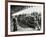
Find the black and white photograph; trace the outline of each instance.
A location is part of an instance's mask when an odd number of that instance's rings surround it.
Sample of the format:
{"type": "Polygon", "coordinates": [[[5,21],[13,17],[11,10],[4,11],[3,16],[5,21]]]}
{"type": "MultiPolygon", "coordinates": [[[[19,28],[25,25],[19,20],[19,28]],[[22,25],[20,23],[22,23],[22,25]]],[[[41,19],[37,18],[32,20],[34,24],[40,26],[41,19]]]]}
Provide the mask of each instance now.
{"type": "Polygon", "coordinates": [[[26,34],[39,33],[43,33],[43,27],[44,29],[43,24],[43,4],[39,4],[27,3],[15,3],[9,2],[8,5],[8,35],[12,35],[21,34],[26,34]]]}

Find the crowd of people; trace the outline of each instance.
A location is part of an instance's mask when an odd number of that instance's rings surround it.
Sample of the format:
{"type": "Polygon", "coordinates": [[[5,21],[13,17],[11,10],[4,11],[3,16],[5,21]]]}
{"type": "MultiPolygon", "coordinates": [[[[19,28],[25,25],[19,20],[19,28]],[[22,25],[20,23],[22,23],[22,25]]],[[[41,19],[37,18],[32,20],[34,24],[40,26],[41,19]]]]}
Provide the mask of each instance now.
{"type": "Polygon", "coordinates": [[[38,30],[42,29],[41,28],[41,13],[34,12],[30,14],[23,14],[16,16],[12,19],[13,25],[12,23],[13,27],[13,31],[17,31],[17,22],[18,24],[18,25],[24,28],[28,28],[28,27],[38,30]],[[16,20],[16,18],[17,18],[17,19],[16,20]]]}

